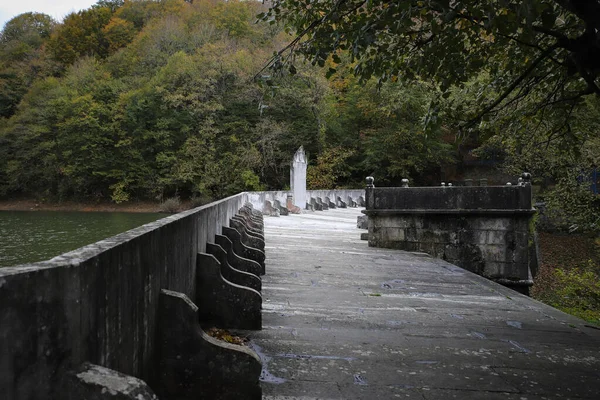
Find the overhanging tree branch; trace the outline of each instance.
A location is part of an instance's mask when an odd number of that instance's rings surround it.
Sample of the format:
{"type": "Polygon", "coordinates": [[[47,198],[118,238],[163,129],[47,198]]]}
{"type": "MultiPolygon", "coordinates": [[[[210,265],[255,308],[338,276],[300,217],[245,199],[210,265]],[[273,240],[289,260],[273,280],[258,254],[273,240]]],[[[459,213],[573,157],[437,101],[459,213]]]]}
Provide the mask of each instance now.
{"type": "Polygon", "coordinates": [[[474,118],[461,127],[461,129],[466,128],[471,126],[479,120],[486,114],[495,108],[503,101],[526,79],[544,59],[550,56],[553,51],[560,47],[558,44],[554,44],[539,55],[529,66],[501,95],[491,104],[486,107],[474,118]]]}

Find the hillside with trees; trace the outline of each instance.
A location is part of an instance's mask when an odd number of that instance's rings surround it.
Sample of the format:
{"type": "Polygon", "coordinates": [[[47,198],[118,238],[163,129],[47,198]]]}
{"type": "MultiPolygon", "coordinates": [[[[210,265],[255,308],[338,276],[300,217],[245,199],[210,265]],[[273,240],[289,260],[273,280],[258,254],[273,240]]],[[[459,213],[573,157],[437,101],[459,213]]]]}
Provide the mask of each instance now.
{"type": "Polygon", "coordinates": [[[0,197],[31,197],[46,201],[77,200],[110,200],[120,202],[138,199],[161,199],[174,196],[214,199],[245,190],[280,189],[288,185],[288,166],[292,153],[303,144],[311,157],[310,187],[362,186],[365,175],[376,173],[391,184],[405,176],[418,178],[421,172],[436,172],[442,163],[452,160],[452,145],[440,141],[439,135],[424,135],[421,122],[431,100],[431,91],[423,85],[393,84],[380,92],[373,81],[365,86],[349,75],[327,81],[320,66],[298,65],[296,76],[255,75],[274,52],[291,40],[282,25],[256,23],[256,15],[267,10],[261,3],[237,1],[118,0],[101,1],[89,9],[68,15],[61,23],[46,15],[33,13],[21,14],[7,23],[0,36],[0,112],[0,197]],[[397,102],[405,96],[409,102],[397,102]]]}
{"type": "MultiPolygon", "coordinates": [[[[365,176],[374,175],[378,186],[398,185],[403,177],[418,185],[436,185],[469,177],[496,177],[489,183],[500,184],[526,170],[533,174],[537,201],[544,201],[552,224],[560,229],[597,232],[600,224],[600,199],[590,191],[589,173],[600,165],[600,1],[574,0],[479,1],[411,0],[398,2],[353,0],[306,2],[283,0],[268,3],[234,0],[101,0],[95,5],[58,21],[35,11],[14,17],[0,31],[0,199],[34,199],[41,202],[129,202],[183,198],[197,204],[247,190],[281,190],[289,185],[289,161],[301,144],[309,153],[308,188],[363,187],[365,176]]],[[[598,243],[591,237],[553,252],[565,241],[557,236],[542,236],[542,252],[548,257],[541,271],[536,297],[594,321],[598,320],[598,243]],[[570,271],[554,273],[555,267],[570,265],[570,271]],[[564,254],[573,262],[567,263],[555,254],[564,254]]]]}
{"type": "Polygon", "coordinates": [[[25,13],[9,21],[0,34],[0,194],[1,198],[23,197],[51,201],[74,200],[124,201],[173,197],[215,199],[243,190],[280,189],[288,185],[288,161],[301,144],[310,155],[309,188],[361,187],[366,175],[374,175],[380,185],[397,185],[403,177],[419,185],[462,179],[466,170],[465,158],[514,176],[524,170],[531,171],[548,203],[577,226],[596,226],[599,213],[583,176],[599,163],[597,72],[594,56],[597,46],[587,33],[594,25],[580,9],[550,0],[505,1],[500,8],[490,2],[409,1],[397,3],[353,1],[320,1],[309,8],[290,0],[264,5],[258,2],[203,0],[102,0],[90,8],[67,16],[60,23],[41,13],[25,13]]]}

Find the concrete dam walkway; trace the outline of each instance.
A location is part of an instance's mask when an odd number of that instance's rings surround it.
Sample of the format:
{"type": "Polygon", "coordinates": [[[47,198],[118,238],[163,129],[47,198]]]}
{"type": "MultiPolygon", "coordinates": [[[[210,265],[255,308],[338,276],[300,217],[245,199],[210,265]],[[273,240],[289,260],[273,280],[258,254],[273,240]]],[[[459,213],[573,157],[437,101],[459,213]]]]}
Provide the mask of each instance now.
{"type": "Polygon", "coordinates": [[[264,399],[463,399],[517,400],[558,399],[600,399],[600,330],[587,326],[584,322],[439,259],[423,254],[369,247],[360,237],[361,230],[355,228],[359,209],[334,209],[324,212],[311,212],[279,218],[265,217],[266,274],[263,278],[263,331],[248,332],[251,346],[259,353],[263,362],[262,383],[264,399]]]}

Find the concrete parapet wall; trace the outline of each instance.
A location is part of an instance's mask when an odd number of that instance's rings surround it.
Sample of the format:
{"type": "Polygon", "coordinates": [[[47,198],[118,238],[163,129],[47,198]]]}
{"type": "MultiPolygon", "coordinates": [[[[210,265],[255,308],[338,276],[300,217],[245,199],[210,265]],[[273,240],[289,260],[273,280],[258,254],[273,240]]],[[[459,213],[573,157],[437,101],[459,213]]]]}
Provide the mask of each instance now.
{"type": "Polygon", "coordinates": [[[532,207],[531,192],[531,186],[520,186],[516,186],[458,187],[422,187],[400,188],[378,188],[368,189],[367,193],[371,194],[371,199],[367,194],[367,208],[371,210],[434,210],[438,211],[445,210],[523,210],[530,211],[532,207]]]}
{"type": "Polygon", "coordinates": [[[530,185],[485,187],[366,188],[366,209],[364,213],[368,215],[369,246],[392,248],[410,251],[424,252],[526,293],[531,283],[535,248],[533,241],[534,234],[530,223],[535,211],[532,207],[530,185]]]}
{"type": "Polygon", "coordinates": [[[154,379],[158,300],[162,289],[177,291],[193,299],[197,298],[195,291],[197,254],[206,251],[206,242],[214,242],[215,237],[250,197],[248,193],[243,193],[185,212],[171,216],[43,262],[0,269],[0,391],[2,399],[60,399],[65,397],[56,392],[55,384],[62,373],[83,363],[88,362],[140,378],[151,384],[154,379]]]}

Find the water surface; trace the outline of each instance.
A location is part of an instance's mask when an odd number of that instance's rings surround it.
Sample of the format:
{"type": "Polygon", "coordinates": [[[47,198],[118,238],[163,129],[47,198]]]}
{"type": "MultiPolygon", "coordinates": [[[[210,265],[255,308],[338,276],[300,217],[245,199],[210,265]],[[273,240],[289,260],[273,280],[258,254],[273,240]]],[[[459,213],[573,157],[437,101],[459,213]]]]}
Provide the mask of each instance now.
{"type": "Polygon", "coordinates": [[[0,211],[0,267],[4,267],[45,260],[61,254],[115,235],[164,217],[167,214],[151,213],[95,212],[21,211],[0,211]]]}

